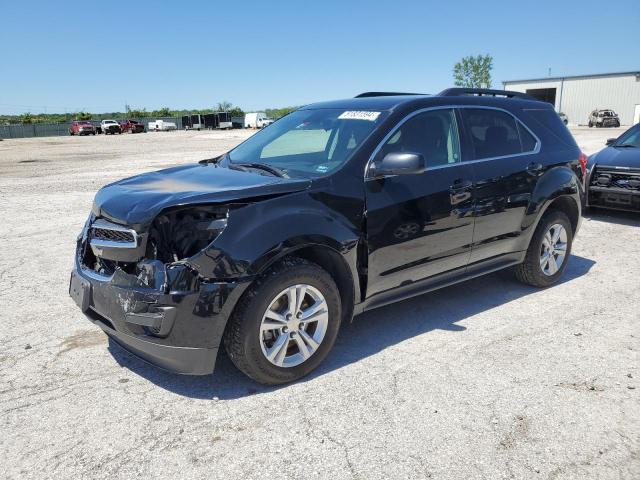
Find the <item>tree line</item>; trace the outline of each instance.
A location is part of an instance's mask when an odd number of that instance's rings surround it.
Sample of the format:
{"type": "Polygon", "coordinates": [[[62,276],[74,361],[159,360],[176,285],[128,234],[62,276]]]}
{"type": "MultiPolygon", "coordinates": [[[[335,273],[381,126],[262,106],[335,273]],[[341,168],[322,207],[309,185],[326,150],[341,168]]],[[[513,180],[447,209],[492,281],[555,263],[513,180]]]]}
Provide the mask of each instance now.
{"type": "MultiPolygon", "coordinates": [[[[243,117],[246,113],[240,106],[234,106],[231,102],[224,101],[211,108],[199,109],[182,109],[178,110],[165,107],[154,110],[148,110],[144,108],[132,108],[126,104],[124,112],[113,112],[93,113],[82,111],[67,113],[41,113],[37,114],[27,113],[19,115],[0,115],[0,124],[24,124],[47,123],[65,123],[77,120],[92,120],[97,121],[105,119],[143,118],[158,117],[178,117],[195,114],[205,114],[223,111],[230,113],[232,117],[243,117]]],[[[298,107],[285,107],[283,108],[267,108],[263,110],[269,118],[277,119],[296,109],[298,107]]]]}

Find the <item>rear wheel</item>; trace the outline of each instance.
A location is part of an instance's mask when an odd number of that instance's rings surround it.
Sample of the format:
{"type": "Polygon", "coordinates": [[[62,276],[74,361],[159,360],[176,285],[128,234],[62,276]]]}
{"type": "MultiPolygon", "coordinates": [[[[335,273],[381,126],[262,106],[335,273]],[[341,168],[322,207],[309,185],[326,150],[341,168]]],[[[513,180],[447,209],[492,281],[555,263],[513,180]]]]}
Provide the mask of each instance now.
{"type": "Polygon", "coordinates": [[[515,268],[516,277],[522,282],[537,287],[548,287],[557,282],[565,270],[571,251],[573,236],[573,229],[567,216],[562,211],[552,210],[544,215],[535,231],[526,254],[525,261],[515,268]]]}
{"type": "Polygon", "coordinates": [[[327,272],[315,264],[301,259],[289,258],[272,268],[245,293],[239,302],[225,331],[224,344],[229,357],[240,370],[256,381],[266,384],[279,384],[294,381],[308,374],[322,362],[333,346],[339,329],[341,314],[340,296],[335,283],[327,272]]]}

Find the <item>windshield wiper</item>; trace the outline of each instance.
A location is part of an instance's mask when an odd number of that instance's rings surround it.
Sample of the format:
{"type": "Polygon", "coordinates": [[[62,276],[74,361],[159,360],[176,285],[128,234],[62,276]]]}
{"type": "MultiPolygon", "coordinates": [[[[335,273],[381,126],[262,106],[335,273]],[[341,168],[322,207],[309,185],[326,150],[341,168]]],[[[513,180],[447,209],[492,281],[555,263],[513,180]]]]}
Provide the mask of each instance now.
{"type": "Polygon", "coordinates": [[[239,167],[244,170],[253,168],[265,171],[275,176],[282,178],[290,178],[285,171],[277,167],[268,164],[248,162],[249,163],[235,163],[229,162],[229,168],[239,167]]]}
{"type": "Polygon", "coordinates": [[[631,144],[623,144],[621,145],[613,145],[614,147],[623,148],[639,148],[635,145],[631,144]]]}

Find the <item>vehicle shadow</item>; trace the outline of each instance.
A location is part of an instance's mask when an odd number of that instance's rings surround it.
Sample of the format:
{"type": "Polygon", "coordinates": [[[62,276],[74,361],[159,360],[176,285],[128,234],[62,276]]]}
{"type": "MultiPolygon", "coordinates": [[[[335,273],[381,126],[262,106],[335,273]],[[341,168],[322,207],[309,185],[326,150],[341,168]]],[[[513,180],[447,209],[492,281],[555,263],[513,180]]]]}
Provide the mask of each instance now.
{"type": "MultiPolygon", "coordinates": [[[[462,331],[467,329],[457,324],[461,320],[517,299],[540,290],[517,282],[509,272],[498,272],[365,313],[355,318],[353,322],[343,325],[333,350],[319,368],[300,382],[304,382],[363,359],[410,338],[435,330],[462,331]]],[[[221,349],[218,357],[215,374],[205,376],[186,376],[168,373],[146,363],[131,354],[110,339],[108,349],[119,364],[162,388],[182,396],[201,399],[233,399],[255,394],[273,391],[287,386],[267,387],[254,382],[236,369],[221,349]]],[[[561,283],[566,283],[587,274],[595,262],[579,256],[571,256],[561,283]]]]}
{"type": "Polygon", "coordinates": [[[583,221],[599,221],[618,224],[618,225],[631,226],[636,226],[640,227],[640,213],[622,211],[618,210],[599,209],[591,207],[588,212],[583,213],[583,221]]]}

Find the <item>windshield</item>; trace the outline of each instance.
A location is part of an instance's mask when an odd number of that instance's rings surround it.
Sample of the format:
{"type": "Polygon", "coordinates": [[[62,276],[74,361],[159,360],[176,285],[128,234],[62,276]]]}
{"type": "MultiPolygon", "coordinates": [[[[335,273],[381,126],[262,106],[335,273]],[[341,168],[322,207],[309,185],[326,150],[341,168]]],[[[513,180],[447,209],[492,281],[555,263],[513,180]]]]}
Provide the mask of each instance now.
{"type": "Polygon", "coordinates": [[[228,153],[230,162],[236,164],[258,163],[274,166],[292,176],[319,176],[329,173],[344,163],[384,118],[387,113],[368,111],[351,111],[343,109],[320,109],[316,110],[300,110],[293,112],[260,131],[228,153]]]}
{"type": "Polygon", "coordinates": [[[629,130],[619,137],[617,141],[612,146],[625,147],[633,147],[640,148],[640,124],[639,124],[629,130]]]}

